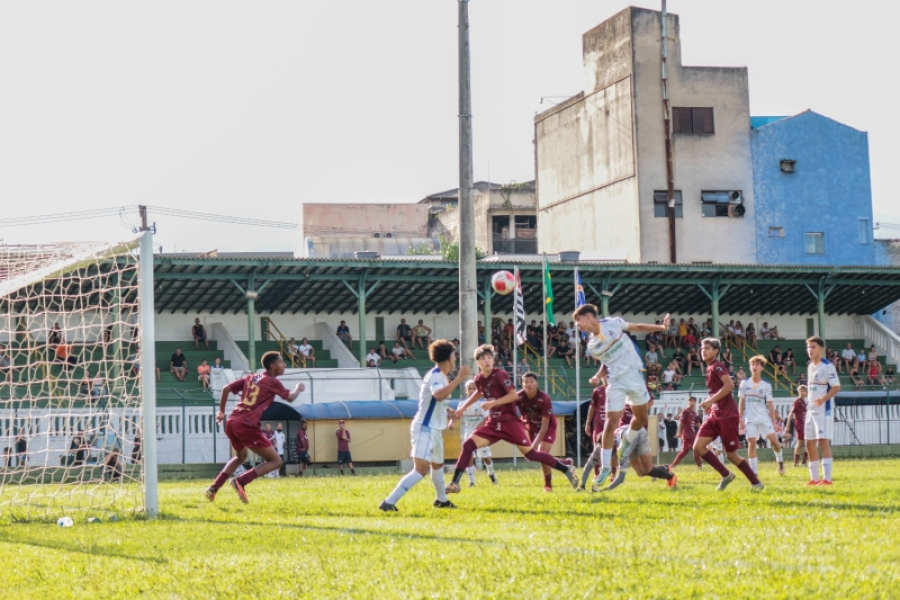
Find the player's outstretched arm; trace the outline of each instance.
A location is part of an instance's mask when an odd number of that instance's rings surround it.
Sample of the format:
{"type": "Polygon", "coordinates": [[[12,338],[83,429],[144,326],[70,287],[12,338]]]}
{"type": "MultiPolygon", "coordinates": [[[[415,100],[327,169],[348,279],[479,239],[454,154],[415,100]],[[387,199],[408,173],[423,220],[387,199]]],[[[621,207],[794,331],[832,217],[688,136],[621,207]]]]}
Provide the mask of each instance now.
{"type": "Polygon", "coordinates": [[[288,396],[288,402],[293,402],[305,389],[304,383],[300,382],[295,387],[288,396]]]}
{"type": "Polygon", "coordinates": [[[457,407],[455,414],[458,419],[462,417],[464,411],[470,406],[482,398],[483,398],[482,392],[476,390],[467,400],[457,407]]]}
{"type": "Polygon", "coordinates": [[[669,322],[671,317],[668,312],[660,325],[637,323],[627,323],[625,327],[626,331],[638,333],[661,332],[667,331],[669,322]]]}
{"type": "Polygon", "coordinates": [[[224,420],[225,414],[224,412],[228,397],[231,392],[230,386],[226,385],[223,389],[220,398],[219,409],[216,416],[216,422],[220,423],[224,420]]]}
{"type": "Polygon", "coordinates": [[[435,391],[432,395],[438,401],[446,400],[459,385],[469,377],[470,373],[469,367],[465,366],[461,366],[457,376],[445,386],[435,391]]]}

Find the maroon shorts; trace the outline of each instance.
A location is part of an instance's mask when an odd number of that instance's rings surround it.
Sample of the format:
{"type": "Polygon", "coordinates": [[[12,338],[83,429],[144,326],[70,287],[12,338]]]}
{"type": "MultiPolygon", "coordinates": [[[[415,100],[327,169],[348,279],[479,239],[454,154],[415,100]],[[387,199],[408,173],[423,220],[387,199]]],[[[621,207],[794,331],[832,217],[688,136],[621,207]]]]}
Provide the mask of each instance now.
{"type": "Polygon", "coordinates": [[[226,423],[225,430],[226,437],[228,437],[235,452],[240,452],[246,447],[253,448],[272,447],[272,443],[266,438],[258,424],[250,424],[240,420],[229,418],[226,423]]]}
{"type": "Polygon", "coordinates": [[[795,421],[794,429],[794,433],[795,439],[801,441],[805,441],[805,424],[798,426],[795,421]]]}
{"type": "MultiPolygon", "coordinates": [[[[548,428],[542,441],[542,443],[546,442],[551,444],[555,442],[557,433],[557,423],[555,419],[551,419],[548,424],[548,428]]],[[[540,431],[540,425],[536,425],[532,423],[527,423],[525,426],[527,432],[532,442],[540,431]]]]}
{"type": "Polygon", "coordinates": [[[697,437],[714,439],[720,437],[722,442],[723,448],[726,453],[735,451],[740,447],[739,434],[740,419],[738,417],[721,420],[711,416],[702,425],[697,437]]]}
{"type": "Polygon", "coordinates": [[[697,437],[682,437],[683,447],[684,448],[692,448],[695,442],[696,438],[697,437]]]}
{"type": "Polygon", "coordinates": [[[505,441],[516,446],[530,446],[531,442],[523,424],[518,420],[510,420],[497,422],[493,422],[489,420],[473,432],[473,435],[488,440],[490,445],[500,441],[505,441]]]}

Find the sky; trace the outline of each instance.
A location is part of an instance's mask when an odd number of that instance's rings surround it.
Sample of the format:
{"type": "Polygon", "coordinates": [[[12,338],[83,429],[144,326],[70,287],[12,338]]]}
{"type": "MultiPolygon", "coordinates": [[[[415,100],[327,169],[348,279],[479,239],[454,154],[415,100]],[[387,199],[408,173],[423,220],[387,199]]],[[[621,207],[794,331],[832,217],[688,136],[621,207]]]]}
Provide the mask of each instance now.
{"type": "MultiPolygon", "coordinates": [[[[300,230],[243,226],[154,214],[153,206],[297,224],[303,202],[411,202],[458,185],[457,1],[423,0],[313,2],[272,0],[262,3],[193,0],[133,3],[44,1],[0,3],[0,241],[14,243],[126,239],[139,220],[136,207],[105,218],[29,226],[4,226],[2,219],[144,205],[158,228],[156,241],[164,251],[284,251],[301,247],[300,230]]],[[[898,160],[899,129],[892,64],[900,5],[863,0],[852,5],[825,0],[762,0],[740,3],[717,0],[669,0],[669,11],[680,15],[683,62],[688,65],[748,66],[752,115],[792,115],[809,108],[869,134],[875,220],[900,224],[900,209],[888,178],[898,160]]],[[[535,113],[584,89],[580,35],[628,5],[606,0],[470,0],[475,178],[504,183],[534,179],[533,120],[535,113]]],[[[900,237],[899,230],[875,232],[878,237],[900,237]]],[[[659,2],[635,2],[638,6],[659,9],[659,2]]]]}

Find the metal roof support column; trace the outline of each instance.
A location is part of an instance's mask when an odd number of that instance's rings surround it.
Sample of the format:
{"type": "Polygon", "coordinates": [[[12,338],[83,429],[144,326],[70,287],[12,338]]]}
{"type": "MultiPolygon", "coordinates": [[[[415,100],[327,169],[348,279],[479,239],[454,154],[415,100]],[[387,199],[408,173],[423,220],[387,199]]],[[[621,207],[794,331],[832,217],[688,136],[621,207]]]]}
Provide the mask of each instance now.
{"type": "Polygon", "coordinates": [[[256,315],[255,306],[255,301],[263,290],[272,280],[266,280],[258,289],[254,290],[255,282],[255,273],[251,273],[248,278],[246,290],[233,279],[230,280],[232,284],[240,290],[247,300],[248,328],[248,354],[249,372],[254,373],[258,367],[256,363],[255,326],[256,315]]]}
{"type": "Polygon", "coordinates": [[[612,278],[608,276],[603,279],[600,292],[592,284],[588,283],[587,286],[600,298],[601,306],[601,314],[604,319],[610,316],[609,302],[610,300],[620,288],[622,284],[618,283],[612,290],[608,289],[612,278]]]}
{"type": "Polygon", "coordinates": [[[824,340],[826,339],[825,318],[825,301],[835,287],[835,284],[826,290],[826,277],[821,277],[818,282],[817,289],[813,290],[808,284],[803,284],[815,298],[817,302],[818,322],[818,335],[824,340]]]}
{"type": "Polygon", "coordinates": [[[711,328],[713,337],[720,338],[720,332],[719,301],[727,292],[731,285],[730,283],[722,288],[720,278],[715,278],[710,285],[710,290],[708,290],[701,284],[697,285],[711,301],[711,311],[712,319],[711,328]]]}
{"type": "Polygon", "coordinates": [[[366,274],[365,272],[358,277],[356,290],[351,284],[344,280],[342,282],[358,300],[359,327],[358,348],[358,354],[361,367],[364,368],[367,366],[366,359],[367,351],[366,312],[366,303],[367,295],[372,293],[381,281],[376,281],[366,290],[366,274]]]}

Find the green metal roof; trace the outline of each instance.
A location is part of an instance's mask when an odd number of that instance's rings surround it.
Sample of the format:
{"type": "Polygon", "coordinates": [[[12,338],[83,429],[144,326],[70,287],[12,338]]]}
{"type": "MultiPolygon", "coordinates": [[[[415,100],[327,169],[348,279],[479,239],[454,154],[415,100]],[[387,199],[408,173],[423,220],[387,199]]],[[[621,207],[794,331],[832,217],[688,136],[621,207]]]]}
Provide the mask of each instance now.
{"type": "MultiPolygon", "coordinates": [[[[240,289],[258,289],[257,313],[356,313],[358,301],[353,292],[363,282],[367,292],[366,312],[389,313],[452,313],[458,309],[458,263],[401,257],[370,260],[205,258],[162,255],[155,258],[155,302],[159,312],[246,312],[246,299],[240,289]]],[[[599,304],[602,290],[614,291],[609,304],[612,313],[655,314],[707,314],[711,305],[707,292],[716,281],[725,292],[720,301],[721,314],[813,314],[818,310],[814,292],[820,288],[829,293],[825,305],[827,314],[870,314],[900,299],[900,269],[889,267],[851,267],[712,264],[672,265],[589,262],[568,263],[550,262],[558,314],[568,313],[574,305],[573,270],[580,269],[588,302],[599,304]]],[[[478,291],[483,293],[493,272],[520,268],[528,314],[542,312],[541,261],[513,261],[491,259],[478,261],[478,291]]],[[[492,314],[511,314],[512,296],[492,296],[492,314]]]]}

